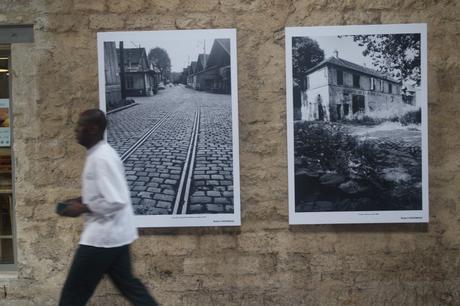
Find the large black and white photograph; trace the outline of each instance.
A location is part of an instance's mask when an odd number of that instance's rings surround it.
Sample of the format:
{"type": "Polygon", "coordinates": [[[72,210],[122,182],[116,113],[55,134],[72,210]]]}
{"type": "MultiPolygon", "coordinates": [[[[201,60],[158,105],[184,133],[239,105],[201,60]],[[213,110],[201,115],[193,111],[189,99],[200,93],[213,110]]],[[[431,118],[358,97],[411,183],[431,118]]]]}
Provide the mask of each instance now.
{"type": "Polygon", "coordinates": [[[286,71],[289,193],[289,224],[381,223],[397,223],[428,222],[427,92],[427,70],[426,24],[401,24],[397,25],[377,25],[286,28],[286,71]]]}
{"type": "Polygon", "coordinates": [[[98,51],[100,107],[108,116],[107,141],[119,154],[124,164],[126,177],[130,188],[137,227],[233,226],[240,225],[238,119],[236,48],[236,29],[220,29],[216,30],[196,30],[109,32],[98,33],[98,51]]]}

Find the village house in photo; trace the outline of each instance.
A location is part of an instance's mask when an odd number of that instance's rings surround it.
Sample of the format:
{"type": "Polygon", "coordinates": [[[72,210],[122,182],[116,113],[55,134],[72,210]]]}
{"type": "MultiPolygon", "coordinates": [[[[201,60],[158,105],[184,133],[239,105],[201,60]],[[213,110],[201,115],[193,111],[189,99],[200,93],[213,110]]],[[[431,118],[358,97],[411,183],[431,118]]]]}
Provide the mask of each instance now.
{"type": "Polygon", "coordinates": [[[428,222],[427,100],[426,57],[426,25],[420,24],[402,25],[382,25],[286,28],[286,51],[289,196],[289,215],[291,224],[428,222]]]}
{"type": "Polygon", "coordinates": [[[120,65],[120,70],[124,68],[124,74],[126,93],[127,96],[151,96],[157,92],[157,86],[160,81],[160,72],[153,62],[148,61],[145,48],[129,48],[123,49],[119,48],[117,51],[117,56],[120,62],[124,63],[123,67],[120,65]]]}
{"type": "Polygon", "coordinates": [[[187,85],[192,88],[199,90],[207,91],[217,93],[223,93],[230,94],[231,90],[230,52],[230,39],[216,39],[211,49],[210,54],[200,54],[195,62],[194,60],[187,68],[187,85]]]}
{"type": "Polygon", "coordinates": [[[232,29],[216,30],[155,31],[98,33],[99,70],[104,72],[99,75],[101,108],[108,113],[107,141],[118,153],[123,161],[138,227],[215,226],[235,226],[240,225],[238,135],[236,69],[236,32],[232,29]]]}
{"type": "Polygon", "coordinates": [[[120,42],[118,49],[115,42],[104,42],[105,70],[105,90],[106,102],[109,110],[123,105],[123,100],[128,96],[150,96],[157,93],[158,85],[161,81],[161,73],[154,63],[148,60],[145,48],[123,48],[123,42],[120,42]],[[124,80],[123,93],[121,83],[124,80]],[[125,65],[121,65],[122,61],[125,65]]]}

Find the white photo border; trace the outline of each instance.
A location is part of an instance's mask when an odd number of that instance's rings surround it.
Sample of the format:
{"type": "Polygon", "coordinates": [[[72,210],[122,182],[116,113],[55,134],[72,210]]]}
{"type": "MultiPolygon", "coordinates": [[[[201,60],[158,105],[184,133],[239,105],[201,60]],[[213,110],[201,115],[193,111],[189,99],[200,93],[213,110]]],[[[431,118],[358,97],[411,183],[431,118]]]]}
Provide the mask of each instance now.
{"type": "Polygon", "coordinates": [[[131,31],[109,32],[97,32],[98,69],[99,91],[99,106],[102,111],[106,112],[104,60],[104,41],[149,40],[154,39],[160,41],[164,40],[199,39],[207,38],[210,39],[230,39],[230,56],[232,116],[232,143],[233,165],[233,196],[234,210],[233,214],[228,213],[224,214],[201,214],[179,215],[157,215],[135,216],[135,223],[138,228],[171,227],[195,227],[218,226],[241,226],[241,220],[239,154],[238,105],[237,60],[237,48],[236,29],[200,29],[196,30],[172,30],[150,31],[131,31]]]}
{"type": "Polygon", "coordinates": [[[344,26],[289,27],[285,28],[286,69],[287,137],[288,167],[289,209],[289,224],[349,224],[372,223],[427,223],[429,219],[428,147],[428,119],[427,70],[427,26],[424,22],[419,24],[356,25],[344,26]],[[422,210],[392,211],[314,212],[295,212],[295,180],[294,157],[294,143],[293,138],[294,126],[292,61],[292,38],[299,36],[326,36],[349,35],[398,34],[407,34],[413,33],[421,35],[421,99],[422,121],[421,129],[422,139],[422,210]]]}

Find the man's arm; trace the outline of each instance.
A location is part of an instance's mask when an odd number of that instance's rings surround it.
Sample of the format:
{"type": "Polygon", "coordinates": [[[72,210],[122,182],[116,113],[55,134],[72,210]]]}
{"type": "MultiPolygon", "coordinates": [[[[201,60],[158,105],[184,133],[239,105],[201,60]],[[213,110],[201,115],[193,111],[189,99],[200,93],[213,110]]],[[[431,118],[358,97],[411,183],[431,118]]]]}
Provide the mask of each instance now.
{"type": "Polygon", "coordinates": [[[97,160],[93,166],[96,173],[95,185],[97,186],[98,194],[93,197],[88,199],[88,209],[93,213],[99,215],[109,215],[124,208],[129,202],[129,192],[123,170],[117,162],[116,160],[104,159],[101,158],[97,160]]]}

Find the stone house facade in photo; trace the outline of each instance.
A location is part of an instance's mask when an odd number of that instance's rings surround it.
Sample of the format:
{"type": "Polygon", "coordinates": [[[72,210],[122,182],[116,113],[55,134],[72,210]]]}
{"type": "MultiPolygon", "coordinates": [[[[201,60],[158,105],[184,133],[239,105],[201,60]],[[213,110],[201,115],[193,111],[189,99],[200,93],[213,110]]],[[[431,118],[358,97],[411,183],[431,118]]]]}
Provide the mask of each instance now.
{"type": "Polygon", "coordinates": [[[307,89],[302,91],[301,98],[301,119],[309,121],[313,120],[328,121],[336,121],[346,119],[351,119],[361,115],[367,115],[372,116],[372,112],[388,110],[393,107],[396,103],[400,104],[403,103],[401,88],[401,83],[381,73],[363,66],[356,64],[340,58],[335,50],[335,55],[321,62],[307,71],[303,86],[307,89]]]}

